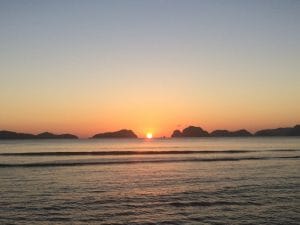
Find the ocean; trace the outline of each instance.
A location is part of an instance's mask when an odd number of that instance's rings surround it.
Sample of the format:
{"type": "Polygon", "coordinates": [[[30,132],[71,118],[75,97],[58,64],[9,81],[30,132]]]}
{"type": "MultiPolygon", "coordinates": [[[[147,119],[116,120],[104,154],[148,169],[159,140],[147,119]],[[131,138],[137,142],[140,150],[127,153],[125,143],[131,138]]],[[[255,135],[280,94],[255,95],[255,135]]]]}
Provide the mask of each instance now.
{"type": "Polygon", "coordinates": [[[64,140],[0,141],[0,224],[169,224],[276,224],[281,225],[300,224],[300,138],[189,138],[167,139],[112,139],[90,140],[64,140]]]}

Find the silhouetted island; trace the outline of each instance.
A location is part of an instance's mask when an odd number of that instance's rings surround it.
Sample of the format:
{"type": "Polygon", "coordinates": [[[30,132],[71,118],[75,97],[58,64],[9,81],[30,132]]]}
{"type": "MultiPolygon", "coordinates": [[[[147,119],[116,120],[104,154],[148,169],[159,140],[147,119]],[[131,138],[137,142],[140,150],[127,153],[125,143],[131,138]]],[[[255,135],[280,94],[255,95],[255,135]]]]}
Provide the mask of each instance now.
{"type": "Polygon", "coordinates": [[[2,130],[4,131],[0,131],[0,140],[18,140],[35,139],[39,139],[37,140],[44,139],[78,139],[78,137],[74,135],[70,134],[54,134],[47,132],[41,133],[36,135],[27,133],[19,133],[10,131],[6,131],[2,130]]]}
{"type": "Polygon", "coordinates": [[[201,128],[201,127],[190,126],[186,128],[181,132],[179,130],[175,130],[172,135],[171,137],[208,137],[209,135],[209,133],[201,128]]]}
{"type": "Polygon", "coordinates": [[[216,130],[210,133],[204,130],[200,127],[190,126],[186,128],[181,132],[180,130],[174,130],[172,135],[171,136],[172,138],[183,137],[255,137],[286,136],[300,136],[300,125],[297,125],[293,127],[284,128],[268,129],[260,130],[253,134],[248,131],[244,129],[239,130],[235,131],[221,130],[216,130]]]}
{"type": "Polygon", "coordinates": [[[215,137],[248,137],[253,136],[250,132],[244,129],[240,129],[242,130],[233,131],[223,130],[216,130],[212,132],[211,132],[210,136],[215,137]]]}
{"type": "Polygon", "coordinates": [[[255,133],[255,136],[300,136],[300,125],[297,125],[291,128],[290,127],[284,128],[268,129],[260,130],[255,133]]]}
{"type": "Polygon", "coordinates": [[[42,133],[35,136],[39,139],[78,139],[78,137],[74,135],[70,134],[60,134],[58,135],[47,132],[43,132],[45,133],[42,133]]]}
{"type": "Polygon", "coordinates": [[[137,135],[131,130],[124,129],[117,131],[113,132],[109,132],[101,133],[95,135],[91,138],[137,138],[137,135]]]}

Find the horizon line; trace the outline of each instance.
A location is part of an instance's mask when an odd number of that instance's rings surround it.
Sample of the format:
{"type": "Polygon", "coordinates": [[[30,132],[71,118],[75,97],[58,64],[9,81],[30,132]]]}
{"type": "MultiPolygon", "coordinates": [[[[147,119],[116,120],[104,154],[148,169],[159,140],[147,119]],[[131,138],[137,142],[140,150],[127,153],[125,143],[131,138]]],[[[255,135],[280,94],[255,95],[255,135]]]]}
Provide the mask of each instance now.
{"type": "MultiPolygon", "coordinates": [[[[54,133],[50,131],[44,131],[36,133],[28,133],[21,131],[14,131],[6,129],[1,129],[0,132],[11,132],[19,134],[39,135],[44,133],[48,133],[56,135],[69,135],[67,134],[73,135],[77,137],[77,139],[98,139],[93,137],[98,134],[111,133],[117,132],[123,130],[132,131],[135,135],[135,133],[132,129],[128,129],[124,128],[125,129],[121,129],[113,131],[108,131],[98,132],[87,137],[78,136],[73,133],[66,132],[58,133],[54,133]]],[[[217,131],[222,131],[235,132],[244,130],[250,133],[252,135],[243,137],[262,137],[264,136],[256,136],[255,134],[260,131],[266,130],[283,129],[290,128],[294,128],[298,126],[300,126],[300,123],[296,123],[295,125],[291,126],[280,127],[272,128],[267,128],[259,129],[253,132],[248,131],[248,129],[244,128],[237,129],[233,130],[221,129],[215,129],[211,131],[208,131],[204,129],[202,130],[210,135],[214,132],[217,131]]],[[[172,134],[168,136],[166,135],[157,136],[153,136],[153,139],[164,139],[168,138],[169,139],[174,138],[178,138],[180,137],[172,137],[172,134]]],[[[174,129],[173,132],[174,134],[174,131],[180,131],[180,132],[185,129],[191,127],[202,128],[203,127],[199,126],[190,125],[185,128],[181,129],[174,129]]],[[[103,139],[123,139],[121,138],[128,139],[125,137],[120,138],[116,137],[108,137],[106,138],[100,138],[103,139]]],[[[147,137],[140,137],[137,135],[135,136],[137,137],[132,139],[147,139],[147,137]]],[[[233,136],[206,136],[210,138],[213,137],[235,137],[233,136]]],[[[182,137],[179,138],[192,138],[194,137],[186,137],[182,136],[182,137]]],[[[205,136],[201,137],[205,139],[205,136]]],[[[242,137],[243,136],[236,136],[238,137],[242,137]]],[[[200,137],[195,137],[198,138],[200,137]]]]}

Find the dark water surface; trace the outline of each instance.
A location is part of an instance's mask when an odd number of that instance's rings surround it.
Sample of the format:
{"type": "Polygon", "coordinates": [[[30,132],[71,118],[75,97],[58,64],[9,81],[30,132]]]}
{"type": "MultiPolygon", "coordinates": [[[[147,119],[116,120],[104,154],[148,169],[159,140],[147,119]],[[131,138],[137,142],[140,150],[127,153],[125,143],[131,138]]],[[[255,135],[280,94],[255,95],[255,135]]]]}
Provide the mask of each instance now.
{"type": "Polygon", "coordinates": [[[0,141],[0,224],[300,224],[300,138],[204,138],[200,139],[132,140],[104,140],[0,141]]]}

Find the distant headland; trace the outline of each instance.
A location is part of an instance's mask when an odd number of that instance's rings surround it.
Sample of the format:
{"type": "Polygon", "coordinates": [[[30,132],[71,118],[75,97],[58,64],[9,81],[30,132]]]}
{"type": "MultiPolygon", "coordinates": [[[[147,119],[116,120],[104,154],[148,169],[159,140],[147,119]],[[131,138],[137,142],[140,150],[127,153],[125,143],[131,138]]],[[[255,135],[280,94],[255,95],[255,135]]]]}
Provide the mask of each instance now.
{"type": "Polygon", "coordinates": [[[78,137],[74,135],[70,134],[55,134],[47,132],[44,132],[36,135],[27,133],[20,133],[9,131],[0,131],[0,140],[32,140],[51,139],[78,139],[78,137]]]}
{"type": "Polygon", "coordinates": [[[300,136],[300,125],[295,125],[297,126],[284,128],[268,129],[259,130],[253,134],[248,131],[245,129],[241,129],[236,131],[220,130],[216,130],[210,133],[204,130],[200,127],[190,126],[186,128],[181,131],[179,130],[175,130],[171,136],[172,138],[193,137],[254,137],[262,137],[283,136],[300,136]]]}

